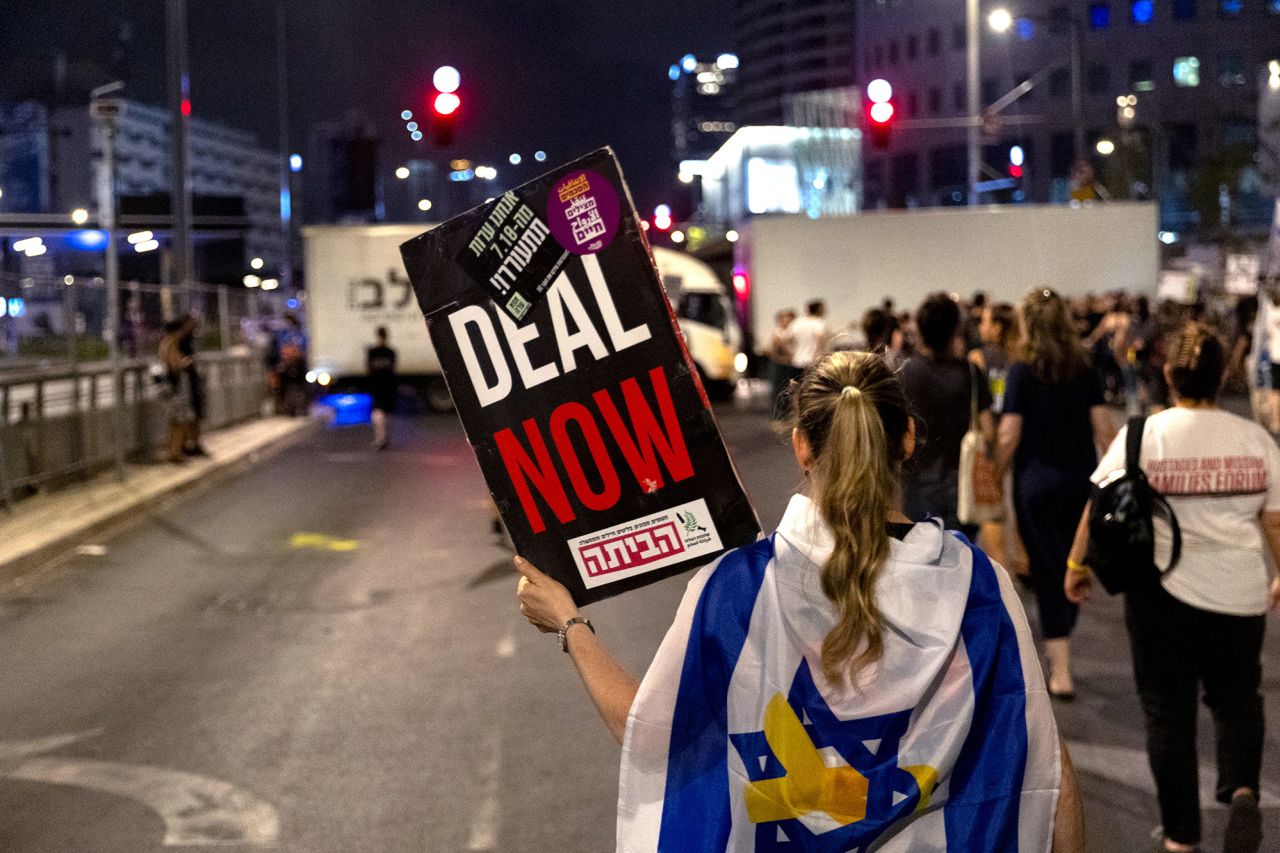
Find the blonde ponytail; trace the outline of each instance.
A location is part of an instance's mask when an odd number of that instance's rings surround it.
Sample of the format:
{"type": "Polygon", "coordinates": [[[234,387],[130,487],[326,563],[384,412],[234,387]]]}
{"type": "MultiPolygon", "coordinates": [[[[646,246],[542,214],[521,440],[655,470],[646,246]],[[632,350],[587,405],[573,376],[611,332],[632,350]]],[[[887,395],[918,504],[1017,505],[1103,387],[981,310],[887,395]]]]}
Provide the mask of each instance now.
{"type": "Polygon", "coordinates": [[[889,537],[885,525],[899,487],[903,437],[908,429],[907,403],[898,379],[879,356],[867,353],[838,352],[829,356],[806,373],[794,398],[796,425],[809,443],[813,456],[814,501],[833,534],[835,547],[821,571],[822,592],[837,607],[838,621],[822,645],[822,668],[829,681],[854,683],[863,668],[878,661],[883,653],[883,621],[875,597],[876,580],[889,552],[889,537]]]}

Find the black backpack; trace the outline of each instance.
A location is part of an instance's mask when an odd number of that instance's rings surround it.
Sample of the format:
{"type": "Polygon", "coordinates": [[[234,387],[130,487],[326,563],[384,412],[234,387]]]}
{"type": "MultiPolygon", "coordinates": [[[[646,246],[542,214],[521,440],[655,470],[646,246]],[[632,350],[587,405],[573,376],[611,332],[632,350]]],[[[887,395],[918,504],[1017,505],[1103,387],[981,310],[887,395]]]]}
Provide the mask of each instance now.
{"type": "Polygon", "coordinates": [[[1105,589],[1113,595],[1149,587],[1159,582],[1162,575],[1175,567],[1181,555],[1181,533],[1176,517],[1166,499],[1151,486],[1139,463],[1145,417],[1133,417],[1128,423],[1124,469],[1115,473],[1094,489],[1088,518],[1089,542],[1088,564],[1105,589]],[[1155,564],[1155,538],[1154,521],[1158,518],[1166,522],[1171,530],[1172,548],[1168,566],[1162,569],[1155,564]]]}

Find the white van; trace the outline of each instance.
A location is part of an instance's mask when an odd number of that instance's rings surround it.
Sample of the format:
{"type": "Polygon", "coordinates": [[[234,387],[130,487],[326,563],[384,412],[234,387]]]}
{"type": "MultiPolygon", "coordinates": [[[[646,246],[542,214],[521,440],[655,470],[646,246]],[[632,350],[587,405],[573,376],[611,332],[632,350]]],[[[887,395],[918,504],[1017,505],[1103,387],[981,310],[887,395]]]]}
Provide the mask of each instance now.
{"type": "Polygon", "coordinates": [[[731,300],[722,282],[708,265],[689,254],[655,246],[652,251],[667,295],[674,309],[689,351],[698,369],[708,395],[711,399],[726,400],[732,393],[738,379],[747,367],[747,356],[741,352],[742,334],[731,300]]]}

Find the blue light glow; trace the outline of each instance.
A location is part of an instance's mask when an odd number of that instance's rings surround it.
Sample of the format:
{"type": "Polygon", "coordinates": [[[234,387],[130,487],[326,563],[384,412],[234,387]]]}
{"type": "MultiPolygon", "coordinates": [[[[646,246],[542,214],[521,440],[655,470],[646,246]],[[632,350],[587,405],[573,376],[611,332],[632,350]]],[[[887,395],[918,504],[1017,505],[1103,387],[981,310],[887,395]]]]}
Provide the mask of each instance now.
{"type": "Polygon", "coordinates": [[[91,229],[70,232],[67,238],[74,248],[82,250],[96,250],[104,248],[107,242],[107,233],[101,230],[91,229]]]}
{"type": "Polygon", "coordinates": [[[537,162],[543,162],[547,159],[547,155],[545,151],[540,150],[536,151],[534,157],[537,162]]]}
{"type": "Polygon", "coordinates": [[[1034,22],[1026,18],[1018,18],[1015,22],[1015,28],[1019,40],[1028,41],[1034,37],[1035,29],[1034,22]]]}
{"type": "Polygon", "coordinates": [[[1109,28],[1110,23],[1110,15],[1111,9],[1109,3],[1094,3],[1089,8],[1089,24],[1091,29],[1100,30],[1109,28]]]}
{"type": "Polygon", "coordinates": [[[280,193],[280,211],[281,221],[287,223],[291,220],[291,192],[287,189],[282,189],[280,193]]]}
{"type": "Polygon", "coordinates": [[[292,172],[296,173],[301,171],[303,166],[303,157],[299,154],[295,153],[290,155],[289,162],[290,168],[292,172]]]}
{"type": "Polygon", "coordinates": [[[411,132],[419,130],[418,122],[411,121],[406,124],[406,129],[411,132]]]}
{"type": "Polygon", "coordinates": [[[1131,7],[1131,17],[1133,22],[1139,24],[1146,24],[1151,22],[1154,16],[1154,5],[1153,0],[1133,0],[1131,7]]]}
{"type": "Polygon", "coordinates": [[[412,141],[421,141],[423,135],[421,131],[415,130],[410,134],[412,141]]]}
{"type": "Polygon", "coordinates": [[[20,297],[14,297],[7,300],[8,317],[19,318],[25,316],[27,312],[26,309],[25,299],[20,297]]]}
{"type": "Polygon", "coordinates": [[[402,111],[401,116],[402,120],[408,121],[408,120],[412,119],[413,115],[411,111],[406,109],[402,111]]]}
{"type": "Polygon", "coordinates": [[[295,298],[291,298],[287,300],[287,307],[291,309],[298,309],[300,302],[295,298]]]}
{"type": "Polygon", "coordinates": [[[684,71],[690,73],[694,72],[697,67],[697,59],[691,54],[686,54],[682,59],[680,64],[684,71]]]}
{"type": "Polygon", "coordinates": [[[679,79],[681,75],[681,67],[677,64],[672,64],[668,70],[668,76],[671,81],[675,81],[679,79]]]}
{"type": "Polygon", "coordinates": [[[471,181],[475,176],[474,169],[467,169],[465,170],[457,170],[450,173],[449,178],[450,181],[459,182],[471,181]]]}

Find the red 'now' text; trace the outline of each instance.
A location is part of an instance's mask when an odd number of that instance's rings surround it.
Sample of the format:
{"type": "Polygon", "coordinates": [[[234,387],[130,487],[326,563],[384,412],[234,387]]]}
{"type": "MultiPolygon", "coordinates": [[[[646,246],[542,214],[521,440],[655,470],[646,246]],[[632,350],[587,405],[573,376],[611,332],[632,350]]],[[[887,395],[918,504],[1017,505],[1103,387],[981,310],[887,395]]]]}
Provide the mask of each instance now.
{"type": "MultiPolygon", "coordinates": [[[[622,495],[622,484],[593,411],[581,402],[564,402],[551,412],[548,429],[560,466],[556,465],[538,422],[531,418],[522,422],[524,441],[510,427],[495,433],[494,439],[533,533],[540,533],[547,529],[534,493],[562,524],[575,520],[576,512],[560,472],[566,475],[578,504],[591,511],[604,511],[613,507],[622,495]],[[571,424],[587,447],[599,487],[594,489],[570,435],[571,424]]],[[[658,408],[656,415],[635,377],[622,381],[620,388],[626,411],[622,413],[607,390],[596,391],[591,398],[641,491],[653,492],[665,486],[664,469],[671,482],[679,482],[693,476],[693,468],[662,367],[655,367],[648,374],[658,408]]]]}

